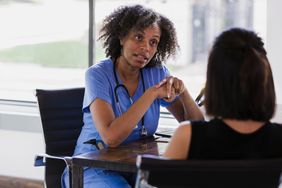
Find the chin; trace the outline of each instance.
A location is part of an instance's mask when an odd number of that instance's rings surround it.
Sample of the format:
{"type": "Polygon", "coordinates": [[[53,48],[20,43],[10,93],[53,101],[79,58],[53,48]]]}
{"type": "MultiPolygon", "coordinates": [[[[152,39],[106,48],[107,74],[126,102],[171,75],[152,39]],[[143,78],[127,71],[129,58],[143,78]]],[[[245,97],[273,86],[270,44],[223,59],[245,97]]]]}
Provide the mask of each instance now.
{"type": "Polygon", "coordinates": [[[143,68],[149,63],[145,62],[142,62],[138,61],[133,64],[136,68],[138,67],[139,68],[143,68]]]}

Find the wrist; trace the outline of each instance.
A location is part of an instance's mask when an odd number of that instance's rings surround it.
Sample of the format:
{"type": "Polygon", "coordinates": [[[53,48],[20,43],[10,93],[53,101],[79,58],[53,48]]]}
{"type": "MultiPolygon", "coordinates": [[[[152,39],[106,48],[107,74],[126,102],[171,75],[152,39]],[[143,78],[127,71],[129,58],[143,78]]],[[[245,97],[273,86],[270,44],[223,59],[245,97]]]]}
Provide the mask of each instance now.
{"type": "Polygon", "coordinates": [[[188,91],[186,88],[186,86],[181,93],[178,95],[181,96],[186,95],[184,94],[189,92],[188,91]]]}
{"type": "Polygon", "coordinates": [[[158,99],[158,88],[154,87],[150,87],[146,92],[150,93],[149,94],[149,96],[153,96],[155,100],[157,97],[158,99]]]}
{"type": "Polygon", "coordinates": [[[179,95],[179,99],[182,100],[192,99],[187,89],[185,88],[183,92],[179,95]]]}

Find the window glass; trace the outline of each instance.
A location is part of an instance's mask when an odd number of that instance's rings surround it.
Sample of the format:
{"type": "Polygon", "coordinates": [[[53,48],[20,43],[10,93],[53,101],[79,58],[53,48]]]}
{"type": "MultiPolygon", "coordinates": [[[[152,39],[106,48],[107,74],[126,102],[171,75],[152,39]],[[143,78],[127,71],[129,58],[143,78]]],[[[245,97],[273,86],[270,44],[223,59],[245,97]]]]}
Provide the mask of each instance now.
{"type": "MultiPolygon", "coordinates": [[[[140,4],[152,8],[166,16],[174,22],[176,29],[181,50],[176,59],[170,59],[167,63],[167,65],[172,74],[182,79],[185,83],[192,96],[195,98],[204,86],[205,82],[207,59],[208,53],[213,41],[218,34],[224,30],[233,27],[241,27],[254,30],[265,40],[266,20],[266,0],[182,0],[138,0],[133,1],[129,0],[96,0],[95,9],[95,15],[96,37],[97,38],[101,23],[104,17],[110,13],[116,8],[121,5],[140,4]]],[[[104,52],[99,42],[97,42],[95,48],[96,50],[95,63],[105,57],[104,52]]]]}
{"type": "Polygon", "coordinates": [[[0,1],[0,22],[1,26],[0,33],[0,75],[1,79],[0,90],[0,99],[5,99],[31,101],[35,101],[34,88],[61,88],[82,86],[84,81],[84,72],[88,64],[88,0],[28,0],[22,1],[8,0],[0,1]]]}
{"type": "MultiPolygon", "coordinates": [[[[34,93],[34,88],[58,88],[84,86],[84,72],[88,65],[88,0],[28,0],[22,1],[6,0],[0,2],[0,22],[1,26],[0,35],[0,99],[26,100],[31,101],[35,100],[34,93]]],[[[176,59],[171,59],[166,63],[172,74],[182,79],[193,97],[196,97],[205,83],[206,63],[209,49],[215,37],[224,30],[231,27],[242,27],[255,30],[265,40],[266,20],[266,0],[176,0],[152,0],[94,0],[95,6],[95,34],[96,40],[102,19],[120,5],[131,4],[142,4],[152,8],[170,18],[175,24],[181,49],[176,59]]],[[[95,62],[105,58],[104,51],[99,42],[95,42],[95,62]]]]}

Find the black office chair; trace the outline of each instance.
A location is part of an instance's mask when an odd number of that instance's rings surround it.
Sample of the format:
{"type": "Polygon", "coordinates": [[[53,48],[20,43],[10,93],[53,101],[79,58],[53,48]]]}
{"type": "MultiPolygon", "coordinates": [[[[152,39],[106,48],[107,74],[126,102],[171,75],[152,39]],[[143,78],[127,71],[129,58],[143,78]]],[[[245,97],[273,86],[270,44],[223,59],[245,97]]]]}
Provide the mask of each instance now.
{"type": "Polygon", "coordinates": [[[43,129],[43,131],[45,142],[45,146],[46,154],[37,154],[35,161],[35,166],[40,166],[45,165],[45,187],[50,188],[61,188],[61,176],[66,164],[69,168],[70,176],[71,178],[71,167],[72,159],[71,157],[73,154],[77,139],[80,133],[83,124],[82,115],[82,105],[84,93],[84,88],[75,88],[73,89],[47,90],[37,89],[36,92],[43,129]]]}
{"type": "Polygon", "coordinates": [[[135,188],[150,188],[154,187],[165,188],[177,188],[184,187],[201,188],[205,187],[226,188],[278,188],[282,169],[282,158],[278,159],[245,160],[169,160],[157,156],[147,155],[140,155],[137,159],[137,163],[138,173],[135,188]]]}

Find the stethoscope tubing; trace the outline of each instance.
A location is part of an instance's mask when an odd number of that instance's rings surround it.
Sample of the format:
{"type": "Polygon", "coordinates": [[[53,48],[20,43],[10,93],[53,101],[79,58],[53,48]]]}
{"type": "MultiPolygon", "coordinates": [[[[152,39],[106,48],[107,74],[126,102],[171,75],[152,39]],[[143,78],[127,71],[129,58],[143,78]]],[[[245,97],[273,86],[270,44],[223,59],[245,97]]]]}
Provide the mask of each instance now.
{"type": "MultiPolygon", "coordinates": [[[[122,115],[122,111],[121,110],[119,98],[117,93],[117,89],[119,88],[123,88],[126,92],[129,98],[131,104],[132,106],[133,102],[132,98],[131,98],[129,93],[128,90],[124,84],[120,84],[118,80],[117,75],[115,68],[115,60],[113,63],[113,71],[116,84],[115,88],[114,89],[114,94],[116,102],[120,115],[122,115]]],[[[144,124],[144,119],[145,113],[142,117],[141,122],[142,125],[141,130],[141,136],[145,136],[147,135],[147,131],[144,124]]],[[[144,79],[142,71],[142,69],[140,69],[140,73],[142,82],[143,90],[143,94],[145,91],[145,86],[144,79]]]]}

